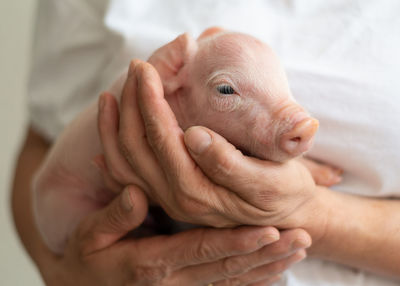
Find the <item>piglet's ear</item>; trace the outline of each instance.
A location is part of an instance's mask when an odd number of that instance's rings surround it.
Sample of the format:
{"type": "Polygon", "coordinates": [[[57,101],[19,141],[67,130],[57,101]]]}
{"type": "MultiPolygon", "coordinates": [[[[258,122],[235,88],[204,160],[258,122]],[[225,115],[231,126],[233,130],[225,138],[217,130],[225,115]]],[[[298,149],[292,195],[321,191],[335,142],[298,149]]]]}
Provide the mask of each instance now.
{"type": "Polygon", "coordinates": [[[198,40],[201,40],[210,36],[212,36],[221,33],[225,31],[224,29],[220,27],[214,26],[215,27],[211,27],[202,32],[202,33],[198,38],[198,40]]]}
{"type": "Polygon", "coordinates": [[[155,67],[158,72],[163,83],[164,91],[166,95],[171,94],[181,87],[183,83],[186,79],[184,75],[185,66],[192,60],[197,50],[197,42],[186,33],[179,36],[174,40],[155,51],[148,61],[150,63],[155,67]]]}

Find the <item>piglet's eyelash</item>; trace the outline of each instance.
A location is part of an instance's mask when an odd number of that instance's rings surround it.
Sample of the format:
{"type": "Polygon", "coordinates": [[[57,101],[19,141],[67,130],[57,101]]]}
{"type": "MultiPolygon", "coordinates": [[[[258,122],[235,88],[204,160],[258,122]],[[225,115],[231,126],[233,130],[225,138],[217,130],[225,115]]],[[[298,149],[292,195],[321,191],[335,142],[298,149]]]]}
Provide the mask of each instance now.
{"type": "Polygon", "coordinates": [[[225,85],[220,85],[216,88],[219,93],[222,94],[226,95],[235,94],[235,90],[229,85],[223,84],[225,85]]]}

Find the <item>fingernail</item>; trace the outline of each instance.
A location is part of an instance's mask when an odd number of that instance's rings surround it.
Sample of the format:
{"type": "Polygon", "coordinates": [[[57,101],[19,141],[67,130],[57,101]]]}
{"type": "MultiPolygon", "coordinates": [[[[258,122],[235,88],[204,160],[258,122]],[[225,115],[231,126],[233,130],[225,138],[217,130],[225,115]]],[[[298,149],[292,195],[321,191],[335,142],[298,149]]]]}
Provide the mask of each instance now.
{"type": "Polygon", "coordinates": [[[132,210],[133,208],[131,193],[127,188],[123,193],[122,196],[122,208],[126,211],[128,212],[132,210]]]}
{"type": "Polygon", "coordinates": [[[186,145],[190,150],[190,151],[196,155],[199,155],[205,151],[210,145],[212,141],[210,134],[202,128],[200,127],[192,127],[187,130],[185,134],[184,139],[186,145]]]}
{"type": "Polygon", "coordinates": [[[135,60],[132,60],[130,63],[128,73],[128,77],[134,74],[136,69],[137,64],[135,60]]]}
{"type": "Polygon", "coordinates": [[[146,78],[144,77],[148,74],[148,70],[146,66],[146,63],[138,62],[135,68],[135,74],[138,82],[141,83],[144,81],[146,82],[146,78]]]}
{"type": "Polygon", "coordinates": [[[296,239],[291,245],[291,249],[293,250],[305,248],[309,247],[310,245],[309,241],[302,239],[296,239]]]}
{"type": "Polygon", "coordinates": [[[261,237],[258,241],[259,246],[264,246],[272,243],[278,240],[279,240],[279,234],[273,233],[269,234],[268,234],[261,237]]]}

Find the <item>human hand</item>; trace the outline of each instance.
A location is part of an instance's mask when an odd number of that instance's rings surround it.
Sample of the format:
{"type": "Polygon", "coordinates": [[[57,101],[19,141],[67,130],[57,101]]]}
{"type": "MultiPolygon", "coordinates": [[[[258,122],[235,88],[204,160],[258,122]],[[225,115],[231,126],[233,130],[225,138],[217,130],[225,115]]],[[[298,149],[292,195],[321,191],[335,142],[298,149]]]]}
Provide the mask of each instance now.
{"type": "Polygon", "coordinates": [[[47,285],[189,285],[207,285],[212,282],[216,285],[230,285],[237,282],[248,285],[267,285],[279,279],[279,274],[292,264],[306,257],[304,248],[310,246],[311,240],[306,231],[300,230],[283,231],[279,240],[279,233],[274,227],[241,227],[234,229],[196,229],[169,236],[156,236],[138,239],[124,238],[133,229],[137,228],[143,221],[147,213],[147,201],[145,195],[136,187],[128,185],[120,195],[105,208],[90,215],[83,220],[70,240],[62,257],[55,257],[53,262],[44,266],[42,270],[47,285]]]}
{"type": "Polygon", "coordinates": [[[284,228],[302,227],[309,217],[315,215],[315,203],[319,197],[314,181],[308,170],[297,160],[292,160],[286,163],[274,163],[245,156],[222,137],[206,128],[196,127],[188,129],[184,135],[163,95],[161,83],[157,73],[149,64],[133,60],[122,94],[120,123],[118,127],[118,113],[115,100],[110,94],[103,94],[99,117],[99,129],[107,164],[113,177],[124,184],[128,184],[131,173],[139,175],[141,181],[140,185],[153,200],[162,206],[172,218],[192,223],[216,226],[255,225],[274,225],[284,228]],[[121,155],[120,146],[124,155],[121,155]]]}

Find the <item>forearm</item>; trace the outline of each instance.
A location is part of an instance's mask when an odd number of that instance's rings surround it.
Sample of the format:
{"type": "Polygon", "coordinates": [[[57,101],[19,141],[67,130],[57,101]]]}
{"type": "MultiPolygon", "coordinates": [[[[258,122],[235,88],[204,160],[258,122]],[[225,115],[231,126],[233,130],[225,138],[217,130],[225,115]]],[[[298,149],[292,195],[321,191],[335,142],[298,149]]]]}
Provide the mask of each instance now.
{"type": "MultiPolygon", "coordinates": [[[[320,224],[324,226],[323,236],[319,237],[315,242],[309,253],[314,256],[382,274],[400,278],[400,235],[400,203],[398,200],[376,199],[350,195],[332,191],[323,187],[319,187],[320,196],[319,200],[322,207],[315,215],[323,220],[320,224]]],[[[311,231],[315,233],[318,231],[311,231]]]]}
{"type": "Polygon", "coordinates": [[[12,212],[16,228],[20,238],[26,250],[37,265],[41,268],[40,266],[46,264],[55,259],[53,255],[44,244],[36,226],[33,216],[32,207],[32,198],[30,189],[32,177],[42,162],[47,152],[49,146],[40,136],[31,130],[29,130],[26,139],[19,156],[15,172],[12,193],[12,212]]]}

